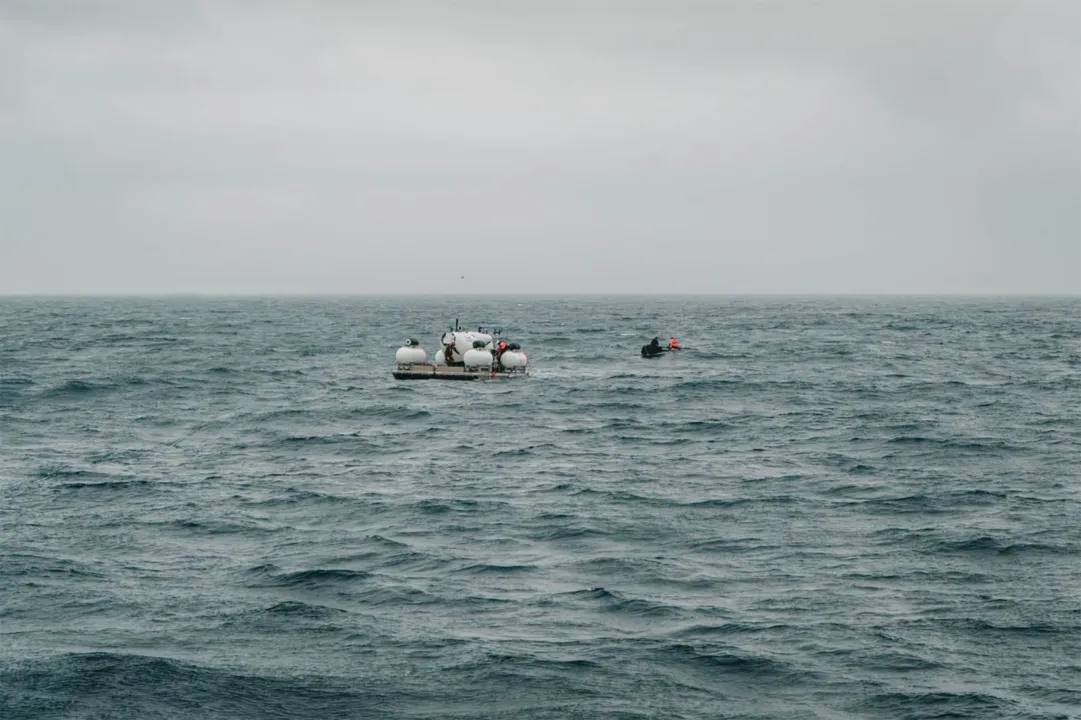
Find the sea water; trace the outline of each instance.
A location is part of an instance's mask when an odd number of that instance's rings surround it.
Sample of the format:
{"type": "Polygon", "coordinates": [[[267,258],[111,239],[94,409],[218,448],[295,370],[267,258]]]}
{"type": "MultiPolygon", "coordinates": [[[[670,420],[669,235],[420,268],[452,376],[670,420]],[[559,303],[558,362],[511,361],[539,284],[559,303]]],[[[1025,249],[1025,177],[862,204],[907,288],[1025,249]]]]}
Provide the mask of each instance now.
{"type": "Polygon", "coordinates": [[[194,298],[5,298],[0,304],[0,718],[883,718],[1078,718],[1081,704],[1081,299],[879,298],[194,298]],[[430,355],[456,317],[463,326],[498,327],[530,355],[531,377],[489,382],[394,381],[394,351],[413,336],[430,355]],[[673,334],[685,350],[643,360],[640,345],[673,334]]]}

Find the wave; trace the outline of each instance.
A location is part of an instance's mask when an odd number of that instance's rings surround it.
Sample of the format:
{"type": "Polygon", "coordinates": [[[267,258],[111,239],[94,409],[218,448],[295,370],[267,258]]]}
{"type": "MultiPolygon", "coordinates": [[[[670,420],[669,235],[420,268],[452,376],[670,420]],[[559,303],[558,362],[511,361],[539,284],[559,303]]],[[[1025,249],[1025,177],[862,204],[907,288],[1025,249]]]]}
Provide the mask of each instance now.
{"type": "Polygon", "coordinates": [[[438,556],[413,549],[410,545],[377,535],[366,536],[361,545],[362,551],[328,557],[326,561],[329,565],[348,566],[363,564],[369,568],[386,569],[393,569],[397,571],[428,572],[441,570],[448,564],[447,560],[438,556]]]}
{"type": "Polygon", "coordinates": [[[470,674],[492,668],[506,669],[508,665],[514,667],[524,675],[533,675],[533,671],[564,673],[572,674],[603,668],[601,664],[592,660],[576,658],[563,659],[545,658],[532,654],[487,652],[482,657],[452,666],[450,671],[470,674]]]}
{"type": "Polygon", "coordinates": [[[788,624],[780,623],[727,622],[729,623],[712,624],[698,623],[685,626],[665,633],[666,637],[700,640],[716,636],[723,636],[750,635],[766,633],[785,633],[797,629],[788,624]]]}
{"type": "MultiPolygon", "coordinates": [[[[591,498],[601,499],[614,505],[635,504],[662,506],[676,506],[680,504],[676,501],[665,498],[646,496],[628,491],[620,491],[598,490],[591,488],[582,488],[569,493],[570,497],[591,498]]],[[[552,488],[547,488],[546,491],[571,489],[570,485],[562,484],[552,488]]]]}
{"type": "Polygon", "coordinates": [[[973,500],[982,504],[997,504],[998,501],[1009,499],[1010,495],[1004,492],[990,490],[978,488],[954,491],[947,494],[946,499],[951,503],[956,500],[965,501],[973,500]]]}
{"type": "Polygon", "coordinates": [[[189,534],[214,536],[219,535],[273,535],[279,530],[275,527],[260,525],[253,522],[237,522],[223,519],[209,520],[199,520],[191,518],[146,523],[149,525],[163,527],[178,532],[189,534]]]}
{"type": "Polygon", "coordinates": [[[873,514],[893,515],[914,514],[932,514],[952,512],[956,509],[939,502],[934,498],[922,493],[918,493],[909,496],[888,498],[875,498],[863,500],[855,500],[845,504],[855,507],[861,511],[873,514]]]}
{"type": "Polygon", "coordinates": [[[48,389],[44,394],[47,397],[81,397],[114,389],[113,385],[101,383],[97,383],[85,380],[73,379],[54,386],[48,389]]]}
{"type": "Polygon", "coordinates": [[[60,466],[48,466],[40,468],[34,472],[34,476],[42,479],[67,478],[77,478],[87,480],[93,480],[97,479],[106,480],[114,479],[113,475],[90,470],[76,469],[60,466]]]}
{"type": "Polygon", "coordinates": [[[246,505],[254,507],[271,507],[319,504],[334,504],[347,502],[351,499],[341,496],[309,490],[288,487],[282,491],[281,495],[261,500],[240,500],[246,505]]]}
{"type": "Polygon", "coordinates": [[[227,717],[338,717],[377,712],[387,700],[375,689],[354,690],[349,684],[325,677],[287,676],[244,674],[218,666],[161,656],[105,652],[59,654],[18,664],[0,664],[0,686],[5,687],[0,706],[9,710],[11,718],[67,717],[173,717],[177,715],[227,717]]]}
{"type": "Polygon", "coordinates": [[[642,429],[648,427],[647,423],[631,418],[615,418],[607,420],[601,430],[608,430],[642,429]]]}
{"type": "Polygon", "coordinates": [[[570,563],[576,576],[586,575],[601,579],[611,578],[622,583],[635,582],[661,586],[708,587],[714,584],[712,579],[692,576],[688,574],[687,565],[681,560],[658,557],[599,557],[591,559],[583,560],[570,563]]]}
{"type": "MultiPolygon", "coordinates": [[[[964,490],[939,494],[917,493],[900,497],[880,497],[864,499],[855,499],[840,504],[874,514],[890,515],[895,514],[950,514],[969,507],[984,507],[1000,505],[1009,498],[1008,494],[984,490],[964,490]]],[[[843,486],[831,489],[827,494],[834,495],[846,495],[862,492],[881,492],[881,488],[875,487],[843,486]]]]}
{"type": "Polygon", "coordinates": [[[11,553],[0,557],[0,577],[54,577],[96,579],[102,579],[106,577],[103,573],[93,569],[85,563],[65,558],[19,553],[11,553]]]}
{"type": "MultiPolygon", "coordinates": [[[[876,649],[859,652],[855,655],[854,661],[869,669],[880,672],[896,672],[939,671],[945,668],[944,663],[913,653],[896,650],[880,650],[876,649]]],[[[897,642],[896,638],[884,637],[883,640],[893,643],[897,642]]]]}
{"type": "Polygon", "coordinates": [[[383,420],[404,422],[409,421],[416,421],[429,419],[434,417],[433,413],[427,410],[396,407],[375,406],[375,407],[354,408],[348,412],[349,416],[368,417],[383,420]]]}
{"type": "Polygon", "coordinates": [[[541,528],[535,529],[530,533],[538,539],[549,541],[574,540],[603,537],[613,535],[611,531],[580,524],[569,524],[553,528],[541,528]]]}
{"type": "Polygon", "coordinates": [[[301,587],[313,589],[346,585],[352,585],[368,581],[374,577],[372,573],[360,570],[340,569],[312,569],[287,572],[281,572],[274,566],[263,565],[247,571],[249,575],[258,578],[258,582],[251,583],[252,587],[265,587],[269,586],[291,588],[301,587]]]}
{"type": "Polygon", "coordinates": [[[163,388],[181,388],[181,384],[171,378],[156,376],[126,375],[107,379],[90,380],[82,379],[72,379],[46,388],[42,393],[41,397],[58,399],[69,398],[73,399],[103,395],[128,388],[142,388],[146,387],[163,388]]]}
{"type": "Polygon", "coordinates": [[[381,554],[373,560],[373,565],[380,569],[393,570],[397,572],[424,573],[442,572],[452,563],[449,559],[429,553],[415,550],[404,550],[387,554],[381,554]]]}
{"type": "Polygon", "coordinates": [[[126,491],[138,488],[148,488],[154,484],[150,481],[142,479],[133,478],[131,479],[119,479],[79,482],[66,482],[62,483],[57,486],[57,490],[73,490],[86,489],[120,491],[126,491]]]}
{"type": "Polygon", "coordinates": [[[1017,446],[999,438],[941,438],[922,436],[901,435],[890,439],[886,442],[893,445],[901,445],[924,446],[939,449],[979,451],[1015,451],[1021,449],[1017,446]]]}
{"type": "Polygon", "coordinates": [[[1025,623],[1013,623],[1003,624],[981,619],[969,619],[956,621],[969,630],[976,633],[1015,634],[1026,636],[1045,635],[1059,637],[1069,637],[1077,632],[1077,625],[1073,623],[1057,623],[1046,621],[1036,621],[1025,623]]]}
{"type": "Polygon", "coordinates": [[[378,445],[366,439],[358,432],[324,435],[307,434],[303,435],[291,435],[275,440],[269,441],[268,445],[297,446],[330,446],[347,445],[359,449],[363,449],[375,453],[381,450],[378,445]]]}
{"type": "Polygon", "coordinates": [[[410,546],[406,543],[382,536],[382,535],[375,534],[364,537],[366,541],[385,547],[395,549],[409,549],[410,546]]]}
{"type": "Polygon", "coordinates": [[[681,381],[675,385],[673,389],[679,391],[696,391],[705,392],[713,390],[731,387],[748,386],[749,384],[744,379],[726,378],[711,378],[707,379],[698,379],[681,381]]]}
{"type": "Polygon", "coordinates": [[[707,509],[726,509],[754,505],[789,505],[799,502],[794,496],[785,494],[771,496],[730,498],[715,498],[677,503],[677,505],[684,508],[707,509]]]}
{"type": "Polygon", "coordinates": [[[895,691],[874,694],[856,704],[857,709],[876,713],[903,714],[907,716],[977,718],[1002,715],[1017,709],[1016,702],[987,693],[975,692],[943,692],[895,691]]]}
{"type": "Polygon", "coordinates": [[[777,547],[762,544],[761,539],[752,537],[744,537],[740,538],[714,538],[698,540],[686,544],[688,551],[703,553],[733,553],[777,547]]]}
{"type": "Polygon", "coordinates": [[[659,428],[676,432],[683,432],[707,434],[713,434],[722,433],[737,429],[737,426],[730,423],[718,420],[695,420],[686,422],[670,423],[662,423],[659,428]]]}
{"type": "Polygon", "coordinates": [[[21,389],[33,387],[36,383],[32,378],[23,376],[9,376],[5,377],[0,377],[0,398],[9,397],[19,397],[21,389]]]}
{"type": "Polygon", "coordinates": [[[536,454],[540,451],[557,449],[557,445],[550,443],[540,443],[542,444],[532,445],[525,447],[498,451],[493,454],[493,458],[501,459],[531,456],[536,454]]]}
{"type": "Polygon", "coordinates": [[[472,575],[499,575],[531,573],[540,570],[538,566],[530,564],[507,564],[485,563],[473,563],[457,569],[453,572],[472,575]]]}
{"type": "Polygon", "coordinates": [[[508,507],[508,503],[500,501],[489,501],[464,498],[428,498],[407,504],[404,508],[418,511],[425,514],[432,514],[436,515],[448,513],[470,514],[491,511],[497,512],[502,509],[508,507]]]}
{"type": "Polygon", "coordinates": [[[759,679],[773,681],[784,677],[787,682],[808,681],[813,677],[806,671],[796,671],[783,661],[747,652],[729,652],[718,650],[714,651],[681,643],[667,644],[653,653],[664,663],[705,671],[711,674],[722,673],[730,681],[742,675],[745,679],[759,679]]]}
{"type": "Polygon", "coordinates": [[[981,536],[971,539],[951,541],[941,541],[935,544],[935,551],[947,553],[966,553],[996,555],[1037,554],[1048,554],[1057,555],[1066,554],[1073,555],[1078,553],[1077,547],[1072,545],[1057,545],[1041,543],[1015,541],[987,536],[981,536]]]}
{"type": "Polygon", "coordinates": [[[1068,543],[1056,544],[1036,542],[1029,542],[1016,538],[998,538],[987,535],[956,539],[943,538],[939,532],[926,528],[917,529],[885,528],[874,532],[872,536],[877,544],[884,545],[906,544],[915,546],[923,552],[935,554],[952,555],[956,554],[983,555],[990,557],[1034,554],[1039,555],[1081,555],[1081,549],[1076,544],[1068,543]]]}
{"type": "Polygon", "coordinates": [[[255,589],[324,594],[359,602],[369,606],[423,605],[440,604],[443,600],[421,589],[409,585],[407,581],[393,576],[362,570],[343,568],[318,568],[290,571],[284,571],[275,565],[262,565],[249,569],[245,574],[249,577],[245,586],[255,589]]]}
{"type": "Polygon", "coordinates": [[[292,600],[286,600],[268,606],[232,613],[221,620],[218,627],[225,631],[235,631],[247,628],[257,631],[297,631],[309,634],[315,626],[324,629],[332,627],[343,631],[352,614],[346,610],[315,603],[292,600]],[[344,625],[333,625],[340,622],[344,625]]]}

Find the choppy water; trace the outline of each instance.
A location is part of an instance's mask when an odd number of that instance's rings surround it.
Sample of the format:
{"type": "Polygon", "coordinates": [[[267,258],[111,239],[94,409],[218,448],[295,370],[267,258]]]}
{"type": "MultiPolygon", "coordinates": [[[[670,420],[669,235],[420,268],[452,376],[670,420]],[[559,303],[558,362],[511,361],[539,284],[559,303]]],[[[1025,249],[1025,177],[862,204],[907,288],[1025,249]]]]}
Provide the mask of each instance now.
{"type": "Polygon", "coordinates": [[[8,299],[0,304],[0,718],[1067,718],[1081,706],[1081,300],[390,299],[8,299]],[[396,382],[389,376],[395,350],[406,337],[420,338],[428,351],[455,316],[467,325],[499,325],[531,355],[533,377],[504,383],[396,382]],[[653,335],[672,333],[689,349],[679,356],[642,361],[637,349],[653,335]]]}

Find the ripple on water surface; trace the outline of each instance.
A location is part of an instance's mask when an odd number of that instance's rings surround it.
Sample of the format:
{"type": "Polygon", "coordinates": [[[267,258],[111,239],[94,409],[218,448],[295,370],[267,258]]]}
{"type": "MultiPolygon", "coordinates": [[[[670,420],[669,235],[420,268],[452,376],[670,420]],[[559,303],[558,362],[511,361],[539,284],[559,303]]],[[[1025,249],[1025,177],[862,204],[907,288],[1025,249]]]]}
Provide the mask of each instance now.
{"type": "Polygon", "coordinates": [[[501,327],[528,350],[535,374],[517,383],[400,383],[388,367],[402,337],[418,337],[429,352],[449,318],[436,299],[8,299],[0,302],[0,718],[200,717],[543,718],[1073,718],[1081,705],[1081,498],[1076,481],[1081,461],[1081,304],[1076,300],[667,299],[455,300],[455,317],[501,327]],[[688,350],[652,361],[639,358],[640,344],[666,333],[678,336],[688,350]]]}

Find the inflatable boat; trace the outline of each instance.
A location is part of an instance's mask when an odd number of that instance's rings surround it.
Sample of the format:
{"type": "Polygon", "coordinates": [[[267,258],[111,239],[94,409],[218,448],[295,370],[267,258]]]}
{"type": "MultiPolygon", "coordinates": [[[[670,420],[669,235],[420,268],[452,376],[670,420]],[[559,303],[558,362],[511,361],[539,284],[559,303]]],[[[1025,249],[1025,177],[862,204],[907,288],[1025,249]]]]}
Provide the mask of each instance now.
{"type": "Polygon", "coordinates": [[[652,348],[648,345],[643,345],[641,351],[641,356],[644,358],[653,358],[662,356],[670,353],[679,352],[681,348],[670,348],[664,347],[656,348],[652,348]]]}
{"type": "MultiPolygon", "coordinates": [[[[682,350],[678,344],[666,346],[659,345],[658,338],[654,338],[651,343],[641,346],[641,356],[644,358],[653,358],[679,351],[682,350]]],[[[670,342],[675,342],[673,337],[670,342]]]]}

